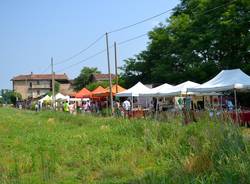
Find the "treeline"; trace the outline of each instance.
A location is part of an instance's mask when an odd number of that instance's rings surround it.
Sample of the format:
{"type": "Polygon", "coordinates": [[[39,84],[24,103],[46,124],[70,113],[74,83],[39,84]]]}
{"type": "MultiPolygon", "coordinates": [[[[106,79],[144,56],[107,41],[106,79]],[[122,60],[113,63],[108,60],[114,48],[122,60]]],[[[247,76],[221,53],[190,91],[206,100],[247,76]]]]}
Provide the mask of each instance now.
{"type": "Polygon", "coordinates": [[[220,70],[225,69],[241,68],[245,73],[250,74],[250,0],[181,0],[180,4],[175,8],[170,18],[164,23],[160,24],[147,34],[150,40],[146,49],[134,57],[125,60],[125,65],[121,67],[122,71],[121,77],[124,81],[125,87],[130,87],[140,80],[144,83],[150,83],[159,84],[167,82],[173,84],[177,84],[189,80],[201,83],[208,80],[217,74],[220,70]]]}

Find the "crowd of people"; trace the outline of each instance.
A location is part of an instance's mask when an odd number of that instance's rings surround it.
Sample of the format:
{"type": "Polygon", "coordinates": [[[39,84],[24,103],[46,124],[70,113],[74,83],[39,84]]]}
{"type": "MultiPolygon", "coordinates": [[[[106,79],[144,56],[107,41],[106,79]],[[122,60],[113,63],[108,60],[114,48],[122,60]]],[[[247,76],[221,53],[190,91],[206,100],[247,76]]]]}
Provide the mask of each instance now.
{"type": "MultiPolygon", "coordinates": [[[[71,102],[65,101],[56,108],[58,109],[71,114],[84,113],[93,113],[97,114],[108,107],[108,106],[107,102],[93,101],[87,100],[89,101],[84,101],[80,103],[76,102],[71,102]]],[[[131,110],[131,103],[130,99],[126,99],[125,101],[121,102],[118,100],[114,101],[113,107],[114,107],[113,111],[115,116],[120,117],[118,116],[129,117],[131,110]]],[[[37,105],[36,107],[36,111],[39,111],[39,109],[37,105]]]]}

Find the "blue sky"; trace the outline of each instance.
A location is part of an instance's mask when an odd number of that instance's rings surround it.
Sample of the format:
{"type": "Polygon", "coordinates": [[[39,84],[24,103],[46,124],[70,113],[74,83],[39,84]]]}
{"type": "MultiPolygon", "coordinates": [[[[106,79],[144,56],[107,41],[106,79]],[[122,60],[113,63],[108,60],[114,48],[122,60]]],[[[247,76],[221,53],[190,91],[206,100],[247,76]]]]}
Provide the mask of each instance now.
{"type": "MultiPolygon", "coordinates": [[[[10,80],[13,76],[21,74],[29,74],[30,72],[39,73],[49,73],[51,70],[45,70],[50,63],[51,56],[53,56],[55,62],[61,61],[71,56],[87,46],[99,36],[104,33],[136,22],[164,11],[175,7],[179,2],[179,0],[158,0],[154,1],[140,0],[107,0],[103,1],[97,0],[74,0],[70,1],[66,0],[44,0],[40,1],[28,0],[16,1],[18,0],[0,0],[0,7],[0,89],[5,88],[13,88],[10,80]]],[[[71,78],[75,78],[79,73],[82,67],[86,66],[93,67],[98,67],[103,73],[107,73],[107,63],[106,54],[104,53],[92,59],[65,70],[61,70],[88,57],[105,48],[105,41],[103,38],[93,47],[86,52],[71,60],[60,65],[55,66],[55,71],[60,71],[60,73],[65,73],[71,78]]],[[[160,22],[164,22],[169,17],[169,13],[126,30],[112,34],[109,38],[110,46],[115,41],[120,42],[148,32],[160,22]]],[[[118,47],[118,52],[119,66],[123,65],[123,60],[136,54],[146,48],[148,40],[146,36],[118,47]]],[[[110,51],[111,58],[112,72],[114,71],[114,57],[113,48],[110,51]]]]}

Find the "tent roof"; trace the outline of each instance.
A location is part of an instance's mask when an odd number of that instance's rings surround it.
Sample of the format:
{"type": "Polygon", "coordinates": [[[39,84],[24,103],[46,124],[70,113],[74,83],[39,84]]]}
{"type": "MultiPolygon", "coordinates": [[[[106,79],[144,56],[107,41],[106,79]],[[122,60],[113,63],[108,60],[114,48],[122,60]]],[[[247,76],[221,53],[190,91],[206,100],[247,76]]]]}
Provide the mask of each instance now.
{"type": "Polygon", "coordinates": [[[88,98],[92,96],[92,93],[86,88],[81,89],[79,92],[76,93],[75,97],[78,98],[88,98]]]}
{"type": "MultiPolygon", "coordinates": [[[[115,95],[116,91],[116,87],[117,85],[118,90],[118,94],[119,93],[124,91],[127,90],[119,85],[114,84],[116,85],[112,85],[112,93],[114,93],[115,95]]],[[[108,90],[109,93],[109,87],[105,88],[108,90]]]]}
{"type": "Polygon", "coordinates": [[[69,98],[69,96],[64,96],[63,94],[59,93],[58,92],[55,96],[55,100],[61,100],[59,99],[64,100],[68,100],[69,98]]]}
{"type": "MultiPolygon", "coordinates": [[[[160,92],[157,93],[157,96],[176,96],[184,94],[186,94],[187,92],[187,88],[195,87],[201,85],[199,84],[191,81],[188,81],[184,82],[178,85],[172,87],[164,88],[161,89],[160,92]]],[[[192,94],[190,93],[188,93],[188,94],[192,94]]]]}
{"type": "Polygon", "coordinates": [[[52,99],[52,97],[48,95],[45,96],[38,101],[43,103],[43,101],[51,101],[52,99]]]}
{"type": "Polygon", "coordinates": [[[166,83],[164,84],[163,84],[154,88],[153,88],[148,91],[141,93],[140,94],[140,95],[145,96],[157,96],[157,92],[158,93],[162,91],[167,91],[167,89],[169,89],[173,87],[174,86],[166,83]]]}
{"type": "Polygon", "coordinates": [[[139,96],[140,93],[143,93],[148,91],[151,90],[140,82],[139,82],[132,87],[126,90],[116,94],[117,97],[128,97],[135,96],[139,96]]]}
{"type": "Polygon", "coordinates": [[[234,69],[230,70],[223,70],[212,79],[207,82],[206,82],[199,86],[195,87],[190,87],[189,86],[188,91],[193,92],[217,92],[231,90],[235,89],[238,90],[250,89],[250,77],[239,69],[234,69]]]}
{"type": "Polygon", "coordinates": [[[99,95],[108,93],[108,90],[103,88],[102,86],[98,86],[95,90],[92,91],[92,93],[94,96],[98,96],[99,95]]]}

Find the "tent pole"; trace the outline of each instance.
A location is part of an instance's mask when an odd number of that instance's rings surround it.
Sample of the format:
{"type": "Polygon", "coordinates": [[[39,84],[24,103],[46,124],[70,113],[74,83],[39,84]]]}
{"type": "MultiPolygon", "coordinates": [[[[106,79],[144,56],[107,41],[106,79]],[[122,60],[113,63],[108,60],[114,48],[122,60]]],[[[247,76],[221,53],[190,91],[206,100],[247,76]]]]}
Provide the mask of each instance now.
{"type": "Polygon", "coordinates": [[[140,97],[138,95],[137,100],[138,98],[137,103],[139,109],[140,100],[140,97]]]}
{"type": "Polygon", "coordinates": [[[222,94],[220,97],[220,103],[221,101],[220,106],[222,112],[222,94]]]}
{"type": "Polygon", "coordinates": [[[157,121],[158,113],[158,96],[156,99],[156,114],[155,118],[157,121]]]}
{"type": "Polygon", "coordinates": [[[134,109],[133,105],[134,107],[133,101],[133,97],[132,95],[132,100],[131,104],[132,104],[131,108],[132,118],[133,116],[133,107],[134,109]]]}
{"type": "Polygon", "coordinates": [[[238,122],[238,118],[237,105],[237,96],[236,89],[234,89],[234,95],[235,107],[236,121],[237,122],[238,122]]]}

